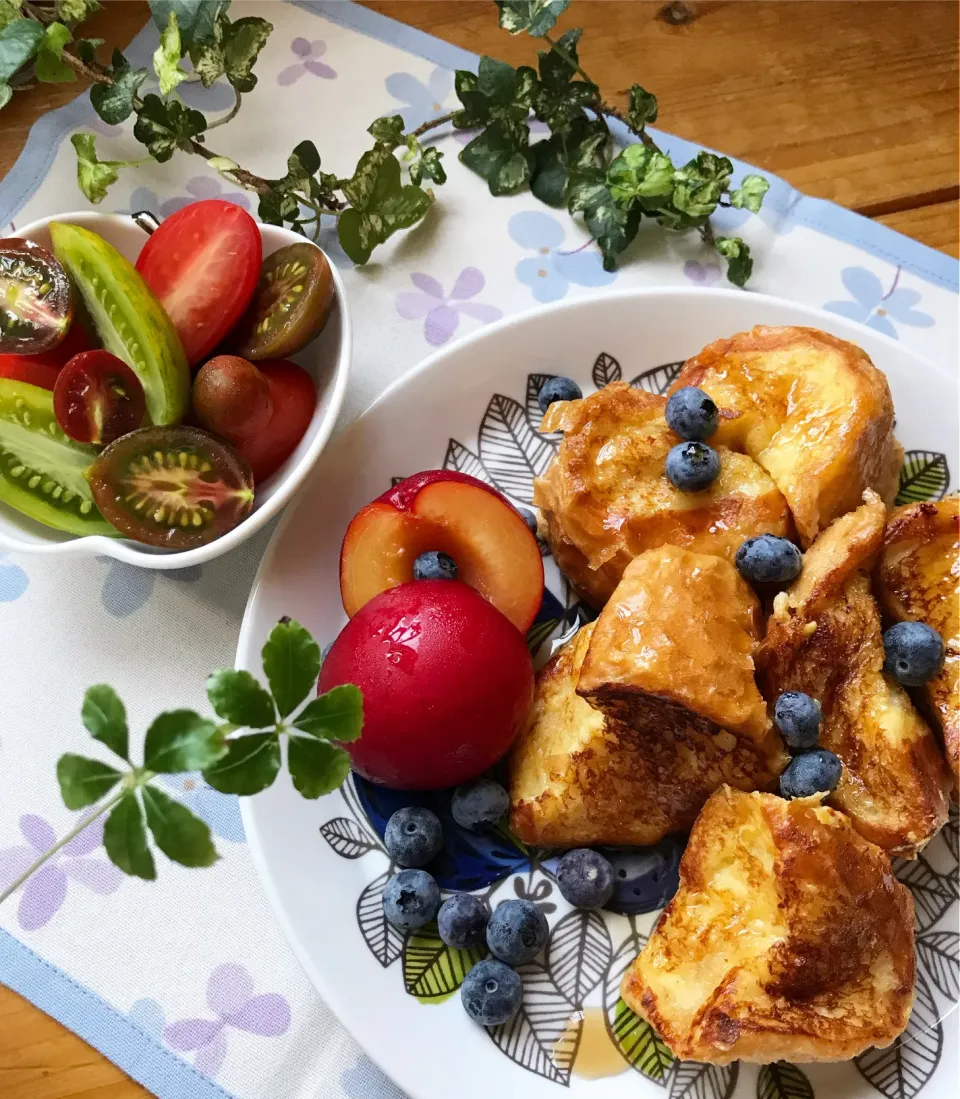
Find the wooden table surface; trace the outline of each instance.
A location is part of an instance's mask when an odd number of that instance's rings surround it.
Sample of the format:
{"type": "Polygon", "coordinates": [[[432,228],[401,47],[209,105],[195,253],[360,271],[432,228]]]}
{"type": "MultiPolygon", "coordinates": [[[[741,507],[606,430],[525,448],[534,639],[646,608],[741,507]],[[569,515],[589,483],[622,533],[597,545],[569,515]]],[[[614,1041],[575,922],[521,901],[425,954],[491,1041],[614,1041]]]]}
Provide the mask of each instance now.
{"type": "MultiPolygon", "coordinates": [[[[581,61],[609,98],[623,100],[623,92],[637,79],[659,95],[661,128],[721,150],[781,176],[806,193],[831,199],[949,254],[958,256],[958,32],[955,2],[695,2],[667,5],[630,0],[576,0],[560,26],[584,26],[581,61]],[[680,24],[669,21],[667,10],[679,13],[680,24]]],[[[148,1095],[90,1047],[8,990],[0,987],[0,1094],[5,1099],[132,1099],[148,1095]]],[[[513,38],[498,30],[492,4],[478,0],[367,0],[369,6],[469,50],[494,55],[515,64],[532,60],[535,47],[525,36],[513,38]]],[[[42,113],[69,100],[82,86],[40,85],[3,109],[0,175],[7,174],[31,126],[42,113]]],[[[145,3],[112,0],[84,33],[124,46],[148,16],[145,3]]]]}

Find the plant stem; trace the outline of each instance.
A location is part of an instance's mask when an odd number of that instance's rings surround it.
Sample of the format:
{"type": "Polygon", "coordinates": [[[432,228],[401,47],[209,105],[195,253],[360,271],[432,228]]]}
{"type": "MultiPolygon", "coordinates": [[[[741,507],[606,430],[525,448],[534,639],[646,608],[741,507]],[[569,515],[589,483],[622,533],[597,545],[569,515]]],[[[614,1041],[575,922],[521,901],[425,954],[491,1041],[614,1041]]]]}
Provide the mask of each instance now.
{"type": "Polygon", "coordinates": [[[82,820],[47,851],[43,854],[9,885],[0,895],[0,904],[18,890],[20,886],[52,857],[94,821],[119,802],[129,788],[121,784],[121,788],[98,806],[92,815],[82,820]]]}
{"type": "Polygon", "coordinates": [[[64,48],[61,55],[63,61],[81,75],[94,82],[108,85],[112,85],[114,81],[102,68],[98,63],[89,66],[69,50],[64,48]]]}
{"type": "Polygon", "coordinates": [[[699,227],[702,242],[713,249],[716,245],[715,237],[711,223],[708,221],[699,227]]]}
{"type": "Polygon", "coordinates": [[[409,133],[404,135],[406,137],[418,137],[431,130],[451,121],[459,111],[451,111],[446,114],[432,120],[428,120],[409,133]]]}
{"type": "Polygon", "coordinates": [[[228,113],[209,124],[205,133],[229,122],[235,117],[239,110],[241,105],[241,93],[234,88],[235,96],[235,103],[228,113]]]}

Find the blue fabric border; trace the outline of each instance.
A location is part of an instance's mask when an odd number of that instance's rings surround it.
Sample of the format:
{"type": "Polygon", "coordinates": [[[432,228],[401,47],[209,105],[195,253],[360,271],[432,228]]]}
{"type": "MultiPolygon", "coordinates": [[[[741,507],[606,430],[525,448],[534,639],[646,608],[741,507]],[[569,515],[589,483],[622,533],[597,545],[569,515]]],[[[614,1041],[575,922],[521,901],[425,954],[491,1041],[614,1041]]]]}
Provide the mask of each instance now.
{"type": "Polygon", "coordinates": [[[131,1077],[156,1095],[174,1099],[236,1099],[233,1095],[176,1055],[97,995],[42,958],[7,932],[0,928],[0,981],[35,1005],[102,1053],[131,1077]]]}

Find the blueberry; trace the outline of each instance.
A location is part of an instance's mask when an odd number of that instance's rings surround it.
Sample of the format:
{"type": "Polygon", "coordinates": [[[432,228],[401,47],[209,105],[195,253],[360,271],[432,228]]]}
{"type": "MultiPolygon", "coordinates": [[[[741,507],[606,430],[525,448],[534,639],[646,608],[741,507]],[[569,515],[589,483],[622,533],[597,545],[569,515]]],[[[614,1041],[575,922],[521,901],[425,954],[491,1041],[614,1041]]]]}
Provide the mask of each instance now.
{"type": "Polygon", "coordinates": [[[518,1012],[522,1001],[522,983],[518,974],[508,966],[494,959],[487,959],[476,964],[466,976],[461,987],[461,1001],[468,1015],[481,1026],[492,1027],[501,1025],[512,1019],[518,1012]]]}
{"type": "Polygon", "coordinates": [[[614,888],[614,870],[608,859],[598,852],[590,849],[576,849],[568,852],[560,859],[556,875],[559,892],[568,902],[578,908],[585,909],[599,908],[609,900],[614,888]]]}
{"type": "Polygon", "coordinates": [[[717,432],[719,425],[719,413],[715,402],[701,389],[689,386],[676,391],[668,400],[665,411],[667,425],[684,440],[704,441],[717,432]]]}
{"type": "Polygon", "coordinates": [[[666,476],[679,491],[690,492],[703,490],[713,483],[720,471],[720,461],[718,453],[710,446],[702,442],[693,441],[679,444],[671,449],[667,456],[665,466],[666,476]]]}
{"type": "Polygon", "coordinates": [[[656,845],[646,848],[624,849],[605,849],[604,853],[609,860],[613,870],[614,891],[605,906],[608,910],[626,915],[635,915],[656,910],[665,906],[679,888],[679,864],[685,845],[685,837],[667,836],[656,845]]]}
{"type": "Polygon", "coordinates": [[[747,540],[738,548],[735,562],[738,570],[743,578],[752,584],[785,583],[794,580],[802,570],[803,559],[800,549],[788,539],[769,534],[764,534],[747,540]]]}
{"type": "Polygon", "coordinates": [[[458,568],[454,560],[448,555],[441,551],[426,551],[416,558],[413,565],[413,576],[415,580],[456,580],[458,576],[458,568]]]}
{"type": "Polygon", "coordinates": [[[559,401],[567,401],[581,399],[583,395],[580,387],[572,379],[565,377],[552,377],[539,389],[538,402],[541,412],[546,413],[551,403],[559,401]]]}
{"type": "Polygon", "coordinates": [[[431,922],[436,917],[440,904],[440,892],[436,881],[431,875],[421,869],[404,869],[388,881],[383,894],[383,909],[385,917],[392,925],[401,930],[416,930],[431,922]]]}
{"type": "Polygon", "coordinates": [[[944,656],[944,648],[941,635],[924,623],[907,621],[894,625],[883,633],[883,641],[885,652],[884,670],[902,684],[909,686],[920,686],[929,681],[942,667],[944,656]]]}
{"type": "Polygon", "coordinates": [[[431,810],[411,806],[398,809],[388,820],[384,834],[384,841],[388,854],[402,867],[422,867],[431,861],[443,847],[443,833],[440,820],[431,810]]]}
{"type": "Polygon", "coordinates": [[[538,521],[536,513],[525,507],[520,506],[516,508],[533,534],[536,535],[538,530],[538,521]]]}
{"type": "Polygon", "coordinates": [[[500,903],[495,909],[487,927],[486,936],[487,945],[495,956],[510,965],[517,966],[530,962],[544,946],[548,937],[548,926],[546,918],[537,905],[528,900],[510,899],[500,903]]]}
{"type": "Polygon", "coordinates": [[[820,792],[828,793],[835,789],[841,777],[842,763],[834,753],[824,748],[796,755],[780,777],[780,795],[789,799],[810,796],[820,792]]]}
{"type": "Polygon", "coordinates": [[[503,819],[509,808],[509,795],[502,785],[488,778],[481,778],[472,783],[456,787],[451,802],[451,813],[458,824],[470,831],[480,833],[490,831],[503,819]]]}
{"type": "Polygon", "coordinates": [[[458,893],[449,897],[441,907],[437,918],[440,938],[447,946],[457,949],[465,949],[484,945],[486,928],[490,918],[490,911],[486,904],[474,895],[467,893],[458,893]]]}
{"type": "Polygon", "coordinates": [[[788,748],[795,750],[806,750],[816,746],[822,720],[822,710],[819,701],[804,693],[791,691],[781,693],[775,702],[775,721],[788,748]]]}

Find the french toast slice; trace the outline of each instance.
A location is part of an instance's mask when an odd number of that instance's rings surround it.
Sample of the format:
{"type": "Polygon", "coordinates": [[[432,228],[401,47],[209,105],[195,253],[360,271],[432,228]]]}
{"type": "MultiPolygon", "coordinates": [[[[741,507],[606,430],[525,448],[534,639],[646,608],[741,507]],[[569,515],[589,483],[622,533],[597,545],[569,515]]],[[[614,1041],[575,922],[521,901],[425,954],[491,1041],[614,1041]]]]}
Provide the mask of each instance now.
{"type": "Polygon", "coordinates": [[[927,711],[943,734],[946,755],[956,784],[960,784],[960,496],[954,494],[938,502],[920,502],[900,507],[890,513],[875,574],[876,589],[883,613],[894,621],[910,620],[923,622],[940,632],[946,648],[943,669],[918,691],[927,711]]]}
{"type": "Polygon", "coordinates": [[[863,506],[835,521],[806,551],[800,576],[787,591],[777,596],[757,662],[764,694],[771,703],[782,691],[801,691],[819,700],[824,714],[819,745],[836,753],[844,764],[841,779],[829,803],[849,816],[858,832],[891,853],[912,858],[947,820],[950,776],[934,734],[913,705],[905,690],[882,671],[884,656],[880,618],[869,575],[883,539],[887,511],[878,494],[868,491],[863,506]]]}
{"type": "Polygon", "coordinates": [[[728,731],[781,753],[780,737],[774,732],[754,676],[754,655],[760,643],[761,617],[759,601],[731,563],[718,557],[667,545],[641,553],[627,567],[620,582],[599,617],[581,670],[577,692],[595,707],[654,739],[666,724],[688,726],[706,734],[728,731]]]}
{"type": "Polygon", "coordinates": [[[649,1021],[677,1058],[720,1065],[739,1059],[758,1063],[835,1061],[852,1058],[871,1046],[886,1047],[905,1029],[912,1008],[915,974],[913,899],[906,887],[894,878],[888,855],[859,835],[846,817],[811,798],[787,801],[771,794],[741,792],[724,786],[708,800],[696,822],[680,864],[680,885],[644,948],[622,981],[622,996],[631,1009],[649,1021]]]}
{"type": "Polygon", "coordinates": [[[721,418],[719,431],[710,442],[748,453],[767,471],[785,497],[804,547],[834,519],[858,507],[865,489],[874,489],[889,507],[896,493],[903,452],[893,435],[894,408],[887,380],[860,348],[816,329],[800,327],[759,327],[710,344],[686,363],[671,391],[690,385],[705,390],[721,408],[738,414],[721,418]]]}
{"type": "Polygon", "coordinates": [[[577,694],[576,687],[596,623],[586,624],[539,674],[530,722],[509,757],[512,831],[525,843],[544,846],[651,845],[668,834],[688,832],[707,798],[723,783],[749,790],[775,788],[777,771],[754,744],[727,732],[703,733],[691,723],[663,722],[652,737],[605,716],[577,694]]]}
{"type": "Polygon", "coordinates": [[[668,428],[664,416],[666,398],[616,382],[580,400],[552,403],[542,422],[542,432],[564,432],[558,451],[545,473],[534,482],[533,503],[540,508],[543,532],[559,567],[582,598],[599,609],[608,600],[629,561],[645,550],[669,543],[732,560],[743,540],[762,533],[789,534],[791,528],[786,501],[771,479],[749,456],[720,447],[720,475],[708,489],[694,493],[678,491],[664,475],[666,453],[681,440],[668,428]]]}

